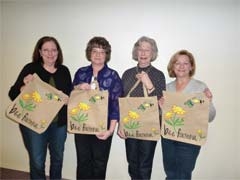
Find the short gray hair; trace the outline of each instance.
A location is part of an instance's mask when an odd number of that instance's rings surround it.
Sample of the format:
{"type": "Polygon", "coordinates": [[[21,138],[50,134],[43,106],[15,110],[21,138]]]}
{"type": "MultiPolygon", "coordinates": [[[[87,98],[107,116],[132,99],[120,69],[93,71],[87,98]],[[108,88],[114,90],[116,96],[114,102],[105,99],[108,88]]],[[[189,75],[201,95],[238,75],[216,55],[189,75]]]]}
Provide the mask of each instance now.
{"type": "Polygon", "coordinates": [[[138,61],[138,54],[137,52],[140,45],[140,43],[144,42],[148,42],[151,46],[152,52],[152,57],[151,62],[155,60],[157,58],[158,54],[158,50],[157,45],[154,39],[144,36],[142,36],[142,37],[138,39],[136,43],[134,45],[132,52],[132,58],[137,61],[138,61]]]}

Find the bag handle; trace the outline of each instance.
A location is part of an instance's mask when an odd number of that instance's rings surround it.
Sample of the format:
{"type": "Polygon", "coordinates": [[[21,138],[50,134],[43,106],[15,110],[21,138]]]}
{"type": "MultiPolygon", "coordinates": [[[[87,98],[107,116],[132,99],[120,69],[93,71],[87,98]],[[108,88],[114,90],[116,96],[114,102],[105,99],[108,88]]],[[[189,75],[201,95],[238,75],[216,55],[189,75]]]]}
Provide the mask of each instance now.
{"type": "MultiPolygon", "coordinates": [[[[131,92],[136,88],[141,81],[139,80],[137,81],[136,82],[133,86],[128,93],[126,97],[130,97],[131,92]]],[[[144,97],[148,97],[148,94],[145,86],[143,84],[144,97]]]]}

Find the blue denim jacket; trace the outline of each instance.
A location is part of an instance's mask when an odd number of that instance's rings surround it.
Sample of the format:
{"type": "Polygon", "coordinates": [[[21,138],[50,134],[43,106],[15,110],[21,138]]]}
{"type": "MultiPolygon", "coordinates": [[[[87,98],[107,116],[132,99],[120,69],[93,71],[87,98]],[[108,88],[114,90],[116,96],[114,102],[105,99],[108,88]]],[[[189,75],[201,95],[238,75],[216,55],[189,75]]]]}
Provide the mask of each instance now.
{"type": "MultiPolygon", "coordinates": [[[[111,120],[115,119],[115,120],[119,121],[119,110],[118,97],[122,96],[123,89],[120,77],[116,71],[110,68],[105,64],[103,68],[98,72],[97,81],[98,81],[100,90],[108,90],[109,94],[108,109],[108,122],[111,120]]],[[[92,64],[88,66],[79,68],[75,74],[73,82],[73,86],[83,83],[87,83],[90,84],[93,75],[93,71],[92,64]]]]}

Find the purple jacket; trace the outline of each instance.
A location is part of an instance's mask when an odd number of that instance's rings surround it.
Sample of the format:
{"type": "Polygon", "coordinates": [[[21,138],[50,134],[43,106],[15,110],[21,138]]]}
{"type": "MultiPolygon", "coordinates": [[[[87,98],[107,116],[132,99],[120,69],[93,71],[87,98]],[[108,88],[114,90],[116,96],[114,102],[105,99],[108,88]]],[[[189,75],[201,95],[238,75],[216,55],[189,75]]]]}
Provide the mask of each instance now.
{"type": "MultiPolygon", "coordinates": [[[[97,81],[98,81],[100,90],[108,90],[109,94],[108,109],[108,122],[109,124],[110,120],[115,119],[119,122],[119,112],[118,97],[122,96],[123,89],[120,77],[116,71],[110,68],[105,64],[103,68],[98,72],[97,81]]],[[[92,64],[88,66],[79,68],[75,74],[73,82],[73,86],[83,83],[87,83],[90,84],[93,75],[93,71],[92,64]]]]}

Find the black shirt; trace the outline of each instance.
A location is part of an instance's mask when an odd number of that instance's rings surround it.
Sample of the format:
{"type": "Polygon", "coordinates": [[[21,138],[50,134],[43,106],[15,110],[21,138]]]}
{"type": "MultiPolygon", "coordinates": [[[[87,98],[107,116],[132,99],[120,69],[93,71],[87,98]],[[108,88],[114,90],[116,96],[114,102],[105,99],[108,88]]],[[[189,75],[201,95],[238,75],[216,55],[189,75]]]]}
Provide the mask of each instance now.
{"type": "MultiPolygon", "coordinates": [[[[143,71],[147,73],[153,84],[155,88],[155,90],[148,95],[151,96],[158,96],[158,98],[162,96],[162,91],[166,89],[166,86],[165,77],[162,71],[161,71],[150,65],[150,66],[143,68],[138,67],[138,66],[131,68],[127,70],[123,73],[122,80],[124,91],[124,96],[128,96],[127,95],[132,87],[133,87],[137,80],[136,75],[137,73],[141,73],[143,71]]],[[[143,86],[142,82],[140,83],[139,83],[137,87],[131,92],[130,97],[144,97],[143,86]]]]}
{"type": "MultiPolygon", "coordinates": [[[[59,65],[57,68],[56,72],[52,73],[49,72],[44,69],[41,63],[30,63],[26,65],[25,65],[14,84],[10,89],[8,94],[11,100],[14,100],[20,93],[20,89],[24,84],[23,80],[26,75],[36,73],[43,81],[49,84],[49,81],[51,77],[54,79],[55,83],[57,89],[68,95],[69,95],[72,89],[72,85],[71,76],[69,71],[67,67],[63,65],[59,65]]],[[[59,126],[66,124],[67,120],[67,107],[65,104],[61,109],[58,114],[58,122],[59,126]]]]}

